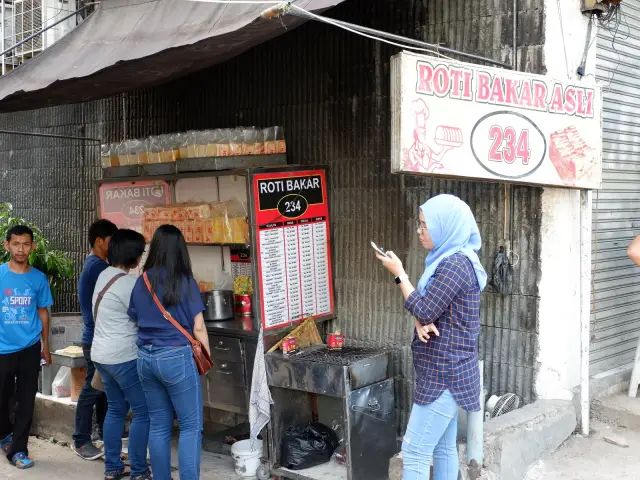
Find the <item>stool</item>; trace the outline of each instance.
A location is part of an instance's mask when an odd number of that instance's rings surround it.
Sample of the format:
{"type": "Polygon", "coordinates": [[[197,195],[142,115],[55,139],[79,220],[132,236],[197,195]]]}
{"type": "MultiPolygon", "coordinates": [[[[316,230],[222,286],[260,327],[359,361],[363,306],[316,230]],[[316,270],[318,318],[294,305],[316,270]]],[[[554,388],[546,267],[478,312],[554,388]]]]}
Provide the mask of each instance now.
{"type": "Polygon", "coordinates": [[[71,395],[71,401],[76,402],[84,384],[86,376],[86,370],[87,364],[85,358],[82,356],[71,356],[60,353],[52,353],[52,361],[54,365],[70,367],[71,373],[71,383],[70,387],[71,395]]]}
{"type": "Polygon", "coordinates": [[[72,403],[77,401],[84,385],[86,377],[86,368],[71,368],[71,382],[70,395],[72,403]]]}

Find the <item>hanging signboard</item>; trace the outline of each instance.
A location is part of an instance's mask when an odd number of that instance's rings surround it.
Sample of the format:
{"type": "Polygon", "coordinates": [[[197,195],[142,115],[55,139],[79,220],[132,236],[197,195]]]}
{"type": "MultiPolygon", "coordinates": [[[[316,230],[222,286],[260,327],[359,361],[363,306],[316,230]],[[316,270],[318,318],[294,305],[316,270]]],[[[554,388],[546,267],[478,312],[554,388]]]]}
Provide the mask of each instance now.
{"type": "Polygon", "coordinates": [[[392,57],[392,172],[399,173],[434,175],[585,189],[600,189],[602,177],[601,91],[598,86],[585,82],[562,81],[539,75],[528,74],[404,52],[392,57]]]}
{"type": "Polygon", "coordinates": [[[334,301],[331,262],[329,216],[325,170],[289,170],[285,172],[257,173],[252,177],[252,183],[256,230],[256,240],[261,316],[264,330],[268,330],[292,324],[310,316],[319,317],[330,315],[334,312],[334,301]]]}
{"type": "Polygon", "coordinates": [[[110,220],[120,228],[132,229],[142,233],[142,221],[144,217],[144,208],[150,206],[170,205],[170,195],[169,184],[164,181],[138,181],[134,182],[102,183],[99,188],[100,210],[100,218],[110,220]]]}

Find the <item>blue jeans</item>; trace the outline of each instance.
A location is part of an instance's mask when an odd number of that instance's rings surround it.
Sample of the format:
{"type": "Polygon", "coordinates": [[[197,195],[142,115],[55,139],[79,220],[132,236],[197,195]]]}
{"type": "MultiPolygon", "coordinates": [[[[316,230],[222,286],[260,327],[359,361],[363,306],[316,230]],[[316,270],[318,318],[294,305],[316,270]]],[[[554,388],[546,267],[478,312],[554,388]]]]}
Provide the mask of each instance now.
{"type": "Polygon", "coordinates": [[[457,480],[459,469],[456,440],[457,436],[458,404],[447,389],[435,402],[427,405],[413,405],[402,447],[403,465],[403,480],[430,480],[430,467],[432,456],[434,461],[434,480],[457,480]]]}
{"type": "Polygon", "coordinates": [[[120,457],[122,446],[122,436],[126,419],[130,406],[133,411],[133,419],[130,427],[128,443],[128,450],[131,468],[131,477],[141,476],[148,471],[147,458],[147,449],[149,437],[150,422],[145,395],[137,371],[137,361],[133,360],[125,363],[111,365],[94,363],[102,378],[108,403],[108,408],[104,428],[105,473],[115,473],[123,471],[125,466],[120,457]]]}
{"type": "Polygon", "coordinates": [[[154,480],[171,480],[171,439],[174,409],[177,416],[180,429],[178,448],[180,480],[198,480],[200,476],[200,462],[203,422],[203,405],[200,378],[194,362],[191,347],[156,347],[146,345],[139,347],[138,371],[146,397],[151,426],[150,430],[149,443],[154,480]]]}
{"type": "Polygon", "coordinates": [[[100,440],[104,437],[103,429],[107,408],[107,401],[105,393],[91,387],[91,383],[95,372],[95,366],[91,359],[91,353],[90,346],[83,345],[83,354],[87,364],[86,376],[84,384],[78,399],[76,408],[75,425],[73,437],[74,443],[77,448],[81,447],[91,441],[94,407],[95,405],[96,419],[100,440]]]}

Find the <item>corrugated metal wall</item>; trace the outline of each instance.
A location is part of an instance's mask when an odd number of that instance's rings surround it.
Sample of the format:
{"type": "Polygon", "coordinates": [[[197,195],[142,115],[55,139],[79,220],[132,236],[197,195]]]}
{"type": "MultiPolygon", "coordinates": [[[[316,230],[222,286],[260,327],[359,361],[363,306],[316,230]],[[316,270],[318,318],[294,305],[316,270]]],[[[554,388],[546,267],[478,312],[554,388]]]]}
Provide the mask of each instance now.
{"type": "MultiPolygon", "coordinates": [[[[410,409],[414,378],[409,345],[412,322],[403,311],[400,295],[390,276],[375,263],[367,245],[371,239],[405,257],[412,278],[420,276],[425,253],[419,249],[414,227],[418,206],[437,192],[455,193],[468,202],[476,214],[484,240],[481,259],[488,269],[498,248],[504,244],[505,204],[507,212],[506,227],[520,260],[515,270],[513,295],[506,297],[488,291],[483,295],[481,353],[486,362],[485,379],[490,393],[517,392],[526,403],[532,401],[537,343],[537,283],[539,276],[540,188],[514,187],[505,191],[504,185],[394,176],[390,175],[390,139],[389,60],[395,49],[315,22],[304,26],[227,63],[168,85],[126,95],[128,136],[136,137],[187,129],[244,125],[284,125],[292,162],[307,164],[330,165],[336,291],[340,325],[349,339],[359,344],[392,347],[401,426],[405,424],[410,409]]],[[[511,61],[511,1],[452,1],[350,0],[330,13],[337,18],[507,61],[511,61]]],[[[37,207],[30,206],[27,198],[16,204],[40,222],[47,222],[46,231],[58,234],[60,226],[75,237],[59,239],[79,262],[82,250],[78,244],[91,219],[94,206],[89,182],[96,174],[97,158],[58,148],[41,152],[37,149],[25,151],[24,175],[34,179],[54,174],[56,166],[64,169],[58,189],[77,186],[83,194],[82,200],[68,196],[63,214],[50,207],[54,192],[45,191],[37,207]],[[34,155],[47,170],[33,168],[27,158],[34,155]]],[[[80,106],[57,108],[23,116],[26,128],[59,125],[74,131],[85,124],[87,136],[103,136],[107,142],[120,139],[122,98],[80,106]]],[[[529,71],[542,71],[542,7],[532,0],[519,2],[519,67],[529,71]]],[[[12,198],[18,184],[9,192],[3,188],[8,180],[0,179],[0,198],[12,198]]],[[[0,166],[10,165],[10,154],[2,148],[0,166]]],[[[64,309],[76,306],[71,296],[63,297],[64,309]]],[[[2,127],[17,117],[1,117],[2,127]]],[[[36,190],[40,181],[34,180],[28,186],[36,190]]]]}
{"type": "MultiPolygon", "coordinates": [[[[92,180],[102,175],[98,160],[99,148],[87,146],[82,142],[0,134],[0,201],[12,203],[17,215],[37,223],[55,246],[69,254],[78,270],[89,250],[86,232],[95,215],[95,205],[92,180]]],[[[75,105],[0,116],[0,128],[9,130],[34,131],[77,136],[84,136],[91,120],[84,113],[94,108],[87,105],[75,105]]],[[[55,306],[55,311],[79,311],[75,281],[66,283],[61,290],[55,306]]]]}
{"type": "Polygon", "coordinates": [[[626,256],[627,246],[640,231],[640,119],[637,108],[640,96],[640,0],[627,0],[622,5],[623,16],[620,28],[599,29],[597,41],[597,79],[604,85],[603,140],[603,189],[593,193],[593,289],[591,323],[591,374],[598,373],[633,361],[637,339],[640,332],[640,276],[635,266],[626,256]]]}

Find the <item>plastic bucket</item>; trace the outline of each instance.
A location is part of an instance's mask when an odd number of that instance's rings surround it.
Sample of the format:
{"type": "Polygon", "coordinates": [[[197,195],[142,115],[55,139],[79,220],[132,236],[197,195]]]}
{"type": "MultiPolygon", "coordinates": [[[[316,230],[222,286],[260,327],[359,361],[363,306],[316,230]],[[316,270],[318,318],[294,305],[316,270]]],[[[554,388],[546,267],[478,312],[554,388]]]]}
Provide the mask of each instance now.
{"type": "Polygon", "coordinates": [[[260,466],[263,453],[263,440],[242,440],[233,444],[231,448],[231,455],[234,460],[234,466],[235,472],[238,476],[246,478],[255,478],[257,470],[260,466]]]}

